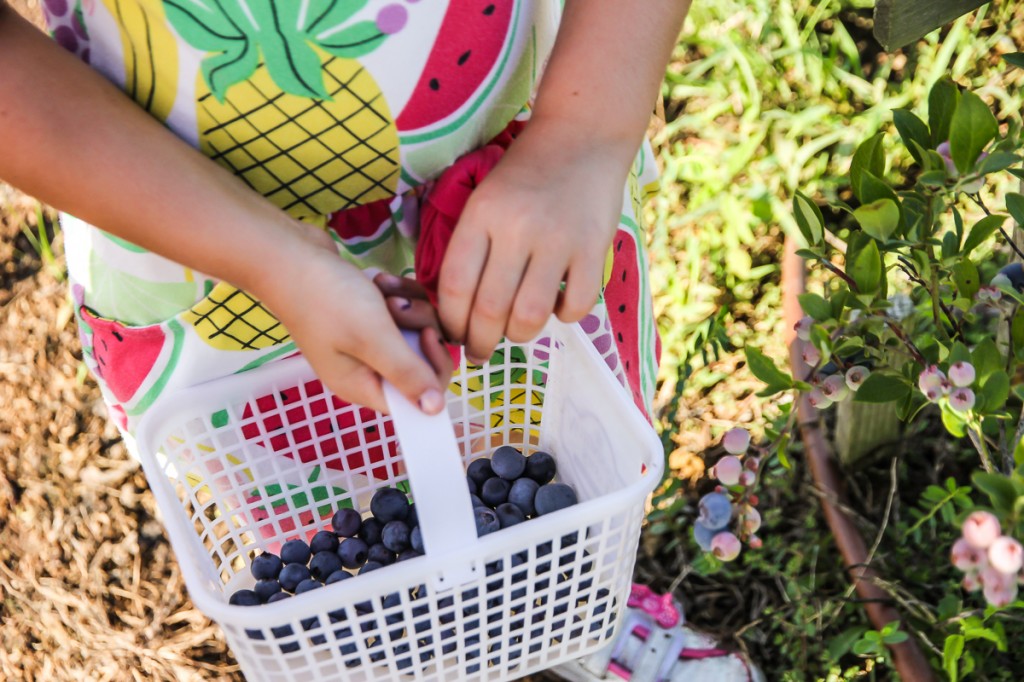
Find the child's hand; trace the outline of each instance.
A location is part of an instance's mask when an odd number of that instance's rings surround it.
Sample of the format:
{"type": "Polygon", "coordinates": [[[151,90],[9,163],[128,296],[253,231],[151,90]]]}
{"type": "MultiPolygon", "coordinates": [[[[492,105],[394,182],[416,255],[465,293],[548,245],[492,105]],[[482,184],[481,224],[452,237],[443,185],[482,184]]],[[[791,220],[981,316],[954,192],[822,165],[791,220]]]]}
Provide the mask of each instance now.
{"type": "Polygon", "coordinates": [[[464,342],[467,358],[477,363],[488,359],[503,335],[515,342],[526,342],[536,336],[553,312],[566,323],[579,320],[590,312],[599,295],[606,254],[618,224],[628,164],[621,160],[632,155],[603,144],[582,130],[559,123],[532,120],[494,169],[471,196],[455,230],[443,262],[438,292],[441,322],[449,340],[464,342]]]}
{"type": "Polygon", "coordinates": [[[436,316],[421,289],[412,281],[380,275],[373,283],[359,270],[336,255],[332,248],[304,249],[302,263],[268,285],[273,288],[263,295],[264,300],[281,320],[320,378],[330,390],[344,400],[387,412],[380,379],[385,378],[428,414],[436,414],[444,408],[444,394],[452,372],[451,357],[442,343],[436,316]],[[399,326],[419,331],[421,347],[428,362],[417,356],[400,333],[399,326]]]}

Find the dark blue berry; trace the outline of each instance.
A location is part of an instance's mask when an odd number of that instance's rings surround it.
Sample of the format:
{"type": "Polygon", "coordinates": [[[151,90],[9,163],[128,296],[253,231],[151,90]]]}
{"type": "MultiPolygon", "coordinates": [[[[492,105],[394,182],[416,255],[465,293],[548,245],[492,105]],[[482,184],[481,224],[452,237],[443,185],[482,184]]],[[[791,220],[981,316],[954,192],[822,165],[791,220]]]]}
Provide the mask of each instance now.
{"type": "Polygon", "coordinates": [[[368,561],[359,571],[360,574],[365,574],[384,567],[384,564],[377,562],[372,561],[368,561]]]}
{"type": "Polygon", "coordinates": [[[368,547],[367,543],[361,538],[347,538],[340,543],[337,553],[342,563],[345,568],[354,569],[359,567],[367,560],[368,547]]]}
{"type": "Polygon", "coordinates": [[[999,274],[1002,274],[1008,278],[1012,286],[1018,291],[1024,290],[1024,266],[1020,263],[1012,263],[1000,269],[999,274]]]}
{"type": "Polygon", "coordinates": [[[306,564],[310,560],[311,552],[309,546],[306,542],[297,539],[286,542],[282,547],[280,557],[285,564],[306,564]]]}
{"type": "Polygon", "coordinates": [[[401,562],[416,558],[421,556],[423,554],[413,549],[407,549],[399,554],[396,560],[397,562],[401,562]]]}
{"type": "Polygon", "coordinates": [[[578,500],[575,492],[569,485],[562,483],[549,483],[538,488],[534,502],[537,515],[543,515],[564,509],[576,504],[578,500]]]}
{"type": "Polygon", "coordinates": [[[407,515],[405,519],[406,524],[408,525],[410,529],[418,525],[418,514],[416,508],[416,503],[409,504],[407,515]]]}
{"type": "Polygon", "coordinates": [[[500,530],[501,525],[497,515],[493,510],[483,507],[474,508],[474,516],[478,537],[482,537],[490,533],[500,530]]]}
{"type": "Polygon", "coordinates": [[[309,569],[303,564],[295,563],[291,563],[284,566],[279,576],[279,580],[282,588],[288,591],[294,591],[301,582],[310,578],[311,576],[309,569]]]}
{"type": "Polygon", "coordinates": [[[251,575],[258,580],[276,579],[284,564],[278,556],[270,553],[263,553],[253,559],[251,566],[251,575]]]}
{"type": "Polygon", "coordinates": [[[476,495],[471,493],[471,499],[472,507],[475,508],[482,507],[486,508],[488,506],[476,495]]]}
{"type": "Polygon", "coordinates": [[[378,544],[381,540],[381,534],[384,523],[378,519],[370,517],[366,519],[362,522],[362,526],[359,532],[358,537],[364,541],[368,546],[378,544]]]}
{"type": "Polygon", "coordinates": [[[541,451],[537,451],[527,458],[526,467],[526,475],[541,485],[549,483],[554,477],[556,473],[556,466],[554,458],[548,453],[541,451]]]}
{"type": "Polygon", "coordinates": [[[336,551],[339,545],[339,541],[337,535],[330,531],[319,531],[314,535],[309,544],[311,554],[315,555],[318,553],[326,551],[332,553],[336,551]]]}
{"type": "Polygon", "coordinates": [[[341,508],[332,516],[332,528],[336,534],[342,537],[353,537],[358,534],[362,521],[361,515],[355,510],[351,508],[341,508]]]}
{"type": "Polygon", "coordinates": [[[267,603],[274,603],[291,597],[292,595],[287,592],[277,592],[268,599],[267,603]]]}
{"type": "Polygon", "coordinates": [[[262,602],[258,595],[252,590],[248,589],[241,589],[232,594],[229,599],[229,604],[244,606],[253,606],[258,605],[262,602]]]}
{"type": "Polygon", "coordinates": [[[477,495],[479,492],[479,485],[471,478],[467,475],[466,479],[468,489],[471,495],[477,495]]]}
{"type": "Polygon", "coordinates": [[[382,543],[379,543],[370,547],[367,554],[367,561],[377,563],[384,565],[389,565],[395,562],[396,555],[382,543]]]}
{"type": "Polygon", "coordinates": [[[497,477],[493,477],[485,482],[482,487],[480,497],[487,505],[493,508],[507,501],[511,485],[507,480],[497,477]]]}
{"type": "Polygon", "coordinates": [[[508,481],[513,481],[523,475],[526,468],[527,460],[520,451],[510,446],[500,446],[493,454],[491,458],[491,467],[496,475],[508,481]]]}
{"type": "Polygon", "coordinates": [[[370,505],[372,514],[383,524],[396,520],[406,520],[410,503],[404,492],[394,488],[383,488],[376,491],[372,497],[370,505]]]}
{"type": "Polygon", "coordinates": [[[302,581],[296,586],[294,591],[296,595],[302,594],[309,591],[323,587],[323,583],[313,578],[309,578],[302,581]]]}
{"type": "Polygon", "coordinates": [[[482,487],[485,481],[491,478],[495,475],[492,468],[489,460],[485,458],[479,458],[470,463],[467,468],[467,476],[474,481],[478,487],[482,487]]]}
{"type": "Polygon", "coordinates": [[[313,555],[309,565],[310,571],[313,577],[322,581],[335,572],[342,569],[343,565],[342,560],[335,551],[324,550],[313,555]]]}
{"type": "Polygon", "coordinates": [[[535,512],[534,502],[536,493],[540,486],[537,482],[528,477],[522,477],[512,483],[508,496],[508,502],[518,507],[525,517],[534,516],[535,512]]]}
{"type": "Polygon", "coordinates": [[[258,580],[254,586],[253,590],[259,599],[261,603],[266,603],[275,594],[280,592],[282,588],[278,580],[276,579],[270,579],[258,580]]]}
{"type": "Polygon", "coordinates": [[[324,582],[325,585],[329,585],[346,580],[352,577],[352,574],[344,570],[337,570],[330,574],[324,582]]]}
{"type": "Polygon", "coordinates": [[[388,549],[395,553],[399,553],[410,547],[410,529],[406,522],[397,520],[388,522],[384,527],[382,531],[382,544],[388,549]]]}
{"type": "Polygon", "coordinates": [[[425,553],[422,536],[422,532],[419,526],[415,526],[410,533],[410,544],[412,549],[421,554],[425,553]]]}
{"type": "Polygon", "coordinates": [[[504,503],[497,506],[496,511],[502,528],[506,528],[523,522],[527,519],[518,506],[510,503],[504,503]]]}

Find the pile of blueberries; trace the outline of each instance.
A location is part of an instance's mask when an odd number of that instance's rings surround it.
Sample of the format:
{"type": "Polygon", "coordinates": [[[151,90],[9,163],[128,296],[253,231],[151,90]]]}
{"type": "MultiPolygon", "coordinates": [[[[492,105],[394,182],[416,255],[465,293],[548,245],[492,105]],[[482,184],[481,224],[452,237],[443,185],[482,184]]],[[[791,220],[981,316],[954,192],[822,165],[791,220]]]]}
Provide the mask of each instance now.
{"type": "MultiPolygon", "coordinates": [[[[229,599],[230,604],[249,606],[275,602],[422,555],[424,548],[415,506],[404,492],[393,487],[377,490],[370,501],[371,516],[364,519],[354,508],[340,508],[331,519],[331,530],[318,531],[308,543],[296,538],[283,544],[279,555],[265,552],[252,559],[251,572],[256,581],[254,588],[237,590],[229,599]]],[[[528,457],[512,446],[501,446],[490,457],[473,460],[466,472],[478,537],[577,504],[577,496],[570,485],[554,481],[557,472],[554,457],[539,450],[528,457]]],[[[408,628],[400,627],[389,632],[390,648],[397,656],[409,651],[407,636],[430,628],[429,609],[426,604],[413,608],[412,615],[425,617],[408,628]]],[[[560,585],[573,577],[564,567],[575,558],[571,554],[561,557],[556,569],[549,560],[540,564],[536,592],[547,590],[553,575],[560,585]]],[[[334,634],[340,640],[349,639],[342,647],[342,655],[356,654],[357,648],[351,641],[354,625],[348,622],[334,634]]],[[[454,627],[444,633],[441,654],[454,652],[458,639],[454,627]]],[[[382,610],[394,609],[402,600],[396,592],[378,601],[382,610]]],[[[434,655],[426,652],[433,643],[428,636],[417,638],[423,662],[434,655]]],[[[295,631],[289,624],[270,629],[275,638],[293,637],[295,631]]],[[[374,605],[368,600],[355,605],[356,615],[363,616],[374,611],[374,605]]],[[[343,608],[328,614],[333,625],[349,619],[343,608]]],[[[415,602],[428,596],[425,585],[411,591],[408,598],[415,602]]],[[[499,561],[486,565],[488,577],[503,571],[503,563],[499,561]]],[[[315,616],[301,621],[305,631],[321,627],[315,616]]],[[[371,661],[384,658],[383,648],[368,640],[367,645],[378,650],[371,654],[371,661]]],[[[297,651],[301,646],[295,641],[280,644],[282,653],[297,651]]],[[[527,561],[527,551],[512,556],[513,569],[527,561]]],[[[536,547],[538,557],[552,553],[551,541],[536,547]]],[[[464,646],[480,645],[480,634],[465,637],[464,646]]],[[[525,569],[512,576],[512,583],[523,583],[528,578],[525,569]]],[[[526,594],[525,584],[512,592],[512,600],[522,599],[526,594]]],[[[398,625],[402,615],[392,613],[385,618],[388,625],[398,625]]],[[[497,580],[487,583],[488,592],[500,591],[503,581],[497,580]]],[[[575,544],[578,538],[574,534],[562,538],[562,548],[575,544]]],[[[251,639],[264,640],[262,630],[245,630],[251,639]]],[[[450,623],[456,618],[451,610],[440,618],[440,623],[450,623]]],[[[451,595],[438,603],[444,609],[455,605],[451,595]]],[[[569,593],[568,586],[556,591],[555,599],[564,599],[569,593]]],[[[475,599],[475,588],[461,594],[463,601],[475,599]]],[[[399,660],[400,669],[412,666],[411,656],[399,660]]],[[[500,595],[487,601],[490,610],[500,603],[500,595]]],[[[567,604],[558,604],[555,615],[563,614],[569,608],[567,604]]],[[[327,641],[322,634],[311,638],[314,645],[327,641]]],[[[474,615],[477,607],[464,607],[464,616],[474,615]]],[[[544,625],[536,620],[533,636],[541,632],[544,625]]],[[[583,573],[593,570],[593,562],[584,562],[583,573]]],[[[587,588],[593,581],[589,577],[581,587],[587,588]]],[[[492,613],[487,622],[501,620],[492,613]]],[[[488,639],[500,633],[488,631],[488,639]]]]}

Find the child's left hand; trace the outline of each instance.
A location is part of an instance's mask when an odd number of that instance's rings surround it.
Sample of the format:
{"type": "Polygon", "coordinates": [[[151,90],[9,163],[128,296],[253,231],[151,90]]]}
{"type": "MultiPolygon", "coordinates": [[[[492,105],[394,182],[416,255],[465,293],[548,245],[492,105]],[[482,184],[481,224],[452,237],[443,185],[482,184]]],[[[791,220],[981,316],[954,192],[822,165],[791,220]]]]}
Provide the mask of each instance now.
{"type": "Polygon", "coordinates": [[[568,122],[533,119],[493,170],[471,196],[455,230],[443,262],[438,290],[440,319],[448,339],[465,344],[467,359],[477,364],[489,358],[503,336],[516,343],[533,339],[554,312],[563,322],[575,322],[588,314],[598,299],[606,255],[619,221],[631,151],[620,141],[605,143],[568,122]]]}

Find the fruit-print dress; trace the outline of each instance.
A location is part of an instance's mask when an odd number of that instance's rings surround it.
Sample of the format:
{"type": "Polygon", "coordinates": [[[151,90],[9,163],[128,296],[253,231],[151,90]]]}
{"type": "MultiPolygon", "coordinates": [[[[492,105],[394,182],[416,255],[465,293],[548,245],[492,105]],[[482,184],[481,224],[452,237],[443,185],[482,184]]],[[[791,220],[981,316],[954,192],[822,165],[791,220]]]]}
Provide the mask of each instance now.
{"type": "MultiPolygon", "coordinates": [[[[118,85],[153,116],[290,215],[325,227],[336,242],[339,254],[362,269],[414,274],[421,192],[460,156],[487,143],[514,122],[528,119],[528,104],[554,39],[561,7],[556,0],[43,0],[47,21],[55,40],[118,85]]],[[[223,376],[248,371],[296,352],[287,331],[256,298],[225,283],[171,261],[69,216],[63,216],[69,273],[86,361],[99,383],[114,420],[129,440],[143,413],[164,395],[223,376]]],[[[621,221],[608,258],[603,299],[580,324],[645,413],[652,399],[657,361],[657,336],[652,316],[644,241],[636,207],[652,185],[654,166],[649,147],[643,146],[624,191],[621,221]]]]}

